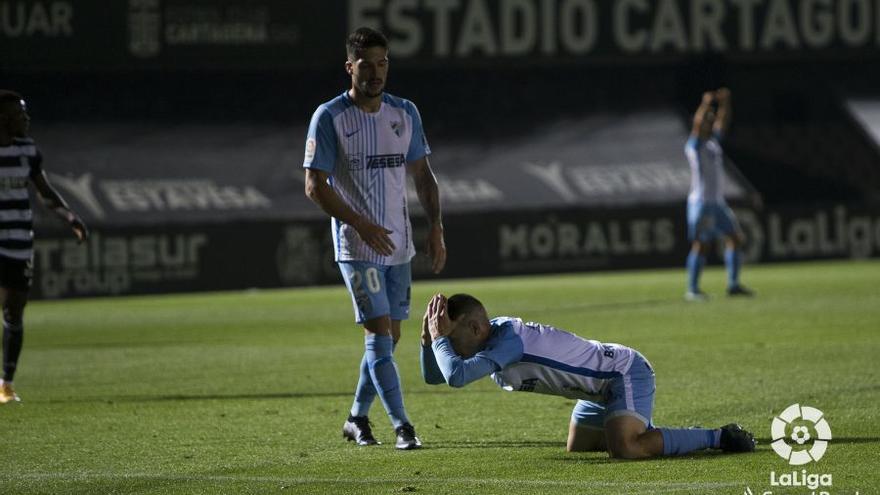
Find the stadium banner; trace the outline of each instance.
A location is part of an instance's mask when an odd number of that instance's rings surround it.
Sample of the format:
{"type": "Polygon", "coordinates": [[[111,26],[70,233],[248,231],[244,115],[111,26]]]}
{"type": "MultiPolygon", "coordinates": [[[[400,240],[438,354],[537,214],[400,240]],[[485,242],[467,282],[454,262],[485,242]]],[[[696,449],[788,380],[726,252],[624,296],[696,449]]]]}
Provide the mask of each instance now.
{"type": "MultiPolygon", "coordinates": [[[[170,128],[150,123],[120,122],[71,126],[63,123],[43,124],[36,134],[51,181],[89,225],[98,228],[139,225],[323,218],[323,213],[304,194],[303,157],[307,128],[268,124],[179,124],[170,128]]],[[[573,208],[614,208],[676,203],[688,195],[691,173],[682,149],[690,133],[672,109],[656,110],[630,113],[624,118],[614,115],[597,115],[565,121],[565,125],[538,126],[530,133],[488,145],[462,140],[431,143],[438,152],[430,158],[437,176],[445,213],[482,214],[488,211],[543,211],[573,208]]],[[[740,174],[725,174],[726,196],[732,202],[745,199],[753,188],[740,174]]],[[[54,215],[37,210],[37,222],[54,221],[54,215]]],[[[412,205],[419,202],[411,180],[408,195],[412,205]]]]}
{"type": "Polygon", "coordinates": [[[394,58],[401,66],[446,68],[452,63],[461,65],[518,63],[535,64],[608,63],[669,63],[709,53],[723,53],[730,61],[764,62],[876,59],[880,45],[880,3],[876,0],[721,0],[471,0],[465,1],[387,0],[129,0],[110,2],[97,0],[0,0],[0,69],[77,70],[138,69],[219,69],[299,69],[337,65],[343,55],[342,41],[346,33],[363,24],[388,33],[394,58]]]}
{"type": "MultiPolygon", "coordinates": [[[[35,243],[35,279],[32,293],[35,298],[54,298],[227,290],[341,283],[341,279],[333,258],[333,248],[327,220],[274,221],[142,226],[125,228],[108,227],[96,230],[87,242],[79,245],[68,233],[53,231],[37,236],[35,243]]],[[[647,208],[576,209],[447,215],[444,221],[449,258],[442,277],[466,277],[670,267],[682,266],[688,249],[684,205],[647,208]]],[[[793,206],[763,211],[741,208],[735,210],[748,240],[743,251],[748,263],[880,257],[880,205],[831,204],[793,206]]],[[[419,252],[413,262],[414,279],[434,278],[423,248],[428,233],[425,221],[415,218],[413,237],[419,252]]]]}
{"type": "Polygon", "coordinates": [[[0,70],[69,70],[73,71],[151,69],[178,69],[186,71],[202,69],[251,69],[308,68],[318,65],[327,66],[344,58],[345,14],[346,3],[342,1],[302,0],[126,0],[108,2],[99,0],[0,0],[0,70]]]}

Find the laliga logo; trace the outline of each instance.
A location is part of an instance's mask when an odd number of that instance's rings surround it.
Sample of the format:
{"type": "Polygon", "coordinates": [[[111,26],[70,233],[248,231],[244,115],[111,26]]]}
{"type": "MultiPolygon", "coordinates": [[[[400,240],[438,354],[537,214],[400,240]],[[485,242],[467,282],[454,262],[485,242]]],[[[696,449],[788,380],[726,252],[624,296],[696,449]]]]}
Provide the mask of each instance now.
{"type": "Polygon", "coordinates": [[[772,447],[777,454],[788,461],[790,465],[802,465],[822,458],[832,437],[831,429],[828,423],[823,417],[822,411],[812,407],[793,404],[787,408],[778,416],[774,418],[771,425],[772,447]],[[787,438],[799,446],[805,445],[812,440],[812,446],[802,450],[796,450],[786,442],[787,438]],[[808,424],[811,424],[815,437],[814,437],[808,424]],[[789,425],[791,433],[787,435],[789,425]]]}

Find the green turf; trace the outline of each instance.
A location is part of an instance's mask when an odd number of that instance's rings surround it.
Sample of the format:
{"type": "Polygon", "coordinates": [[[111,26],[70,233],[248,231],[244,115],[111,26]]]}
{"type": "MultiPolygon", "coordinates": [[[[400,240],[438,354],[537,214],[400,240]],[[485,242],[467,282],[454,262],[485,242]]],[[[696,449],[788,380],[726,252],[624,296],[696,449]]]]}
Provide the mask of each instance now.
{"type": "Polygon", "coordinates": [[[811,493],[808,489],[769,487],[769,474],[794,470],[768,448],[770,420],[792,402],[812,405],[824,411],[835,436],[824,458],[805,469],[834,475],[831,493],[873,493],[880,484],[880,440],[877,409],[880,404],[880,262],[837,262],[746,267],[745,280],[759,292],[754,300],[729,300],[721,295],[724,275],[719,267],[708,270],[703,285],[715,298],[705,305],[683,302],[683,270],[429,282],[414,285],[414,319],[407,323],[396,356],[404,384],[406,404],[426,448],[412,452],[395,452],[392,432],[378,402],[372,416],[382,447],[357,448],[340,440],[340,428],[349,407],[362,350],[362,335],[351,321],[349,298],[342,287],[32,303],[27,311],[25,347],[16,384],[24,402],[0,407],[0,493],[380,493],[580,493],[743,493],[747,484],[756,493],[811,493]],[[653,362],[657,373],[656,423],[662,425],[720,425],[735,419],[762,439],[757,453],[744,455],[698,454],[682,458],[632,462],[611,461],[602,453],[565,454],[564,443],[572,401],[555,397],[503,392],[486,378],[462,390],[422,384],[418,364],[417,324],[428,297],[435,291],[468,291],[483,299],[491,314],[510,314],[559,326],[590,338],[627,344],[639,349],[653,362]]]}

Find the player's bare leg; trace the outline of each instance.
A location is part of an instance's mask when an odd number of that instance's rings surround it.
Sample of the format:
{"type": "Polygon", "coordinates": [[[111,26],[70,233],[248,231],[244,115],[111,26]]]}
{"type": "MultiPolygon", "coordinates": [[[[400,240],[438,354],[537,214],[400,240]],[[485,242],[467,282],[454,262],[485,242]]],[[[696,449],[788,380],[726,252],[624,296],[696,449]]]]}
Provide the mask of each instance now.
{"type": "Polygon", "coordinates": [[[573,420],[569,426],[569,431],[566,449],[569,452],[578,452],[607,451],[605,430],[590,427],[578,426],[573,420]]]}
{"type": "Polygon", "coordinates": [[[395,347],[400,340],[401,334],[401,320],[391,320],[390,334],[393,340],[395,347]]]}
{"type": "Polygon", "coordinates": [[[23,315],[28,295],[27,291],[14,289],[0,288],[0,296],[3,306],[3,335],[2,339],[3,357],[3,376],[0,382],[0,404],[20,400],[13,387],[13,380],[23,343],[23,315]]]}
{"type": "Polygon", "coordinates": [[[632,416],[625,415],[612,418],[605,423],[605,432],[608,452],[611,457],[625,459],[639,459],[659,456],[664,454],[664,445],[662,433],[657,429],[648,430],[645,424],[639,419],[632,416]]]}

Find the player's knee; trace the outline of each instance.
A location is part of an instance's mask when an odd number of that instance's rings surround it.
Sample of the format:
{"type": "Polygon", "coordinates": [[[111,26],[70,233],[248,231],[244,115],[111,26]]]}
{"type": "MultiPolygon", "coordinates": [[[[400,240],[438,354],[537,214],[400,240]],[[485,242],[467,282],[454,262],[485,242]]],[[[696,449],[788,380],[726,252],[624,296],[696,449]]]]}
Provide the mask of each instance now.
{"type": "Polygon", "coordinates": [[[23,320],[24,306],[23,304],[9,304],[3,308],[3,318],[4,322],[13,325],[21,325],[23,320]]]}
{"type": "Polygon", "coordinates": [[[607,449],[605,449],[601,446],[597,444],[577,443],[568,443],[566,446],[566,452],[600,452],[607,449]]]}
{"type": "Polygon", "coordinates": [[[447,379],[447,384],[452,388],[463,388],[466,384],[463,375],[459,374],[454,374],[447,379]]]}
{"type": "Polygon", "coordinates": [[[641,459],[649,456],[647,452],[636,439],[633,440],[613,442],[608,445],[608,453],[612,458],[621,459],[641,459]]]}

